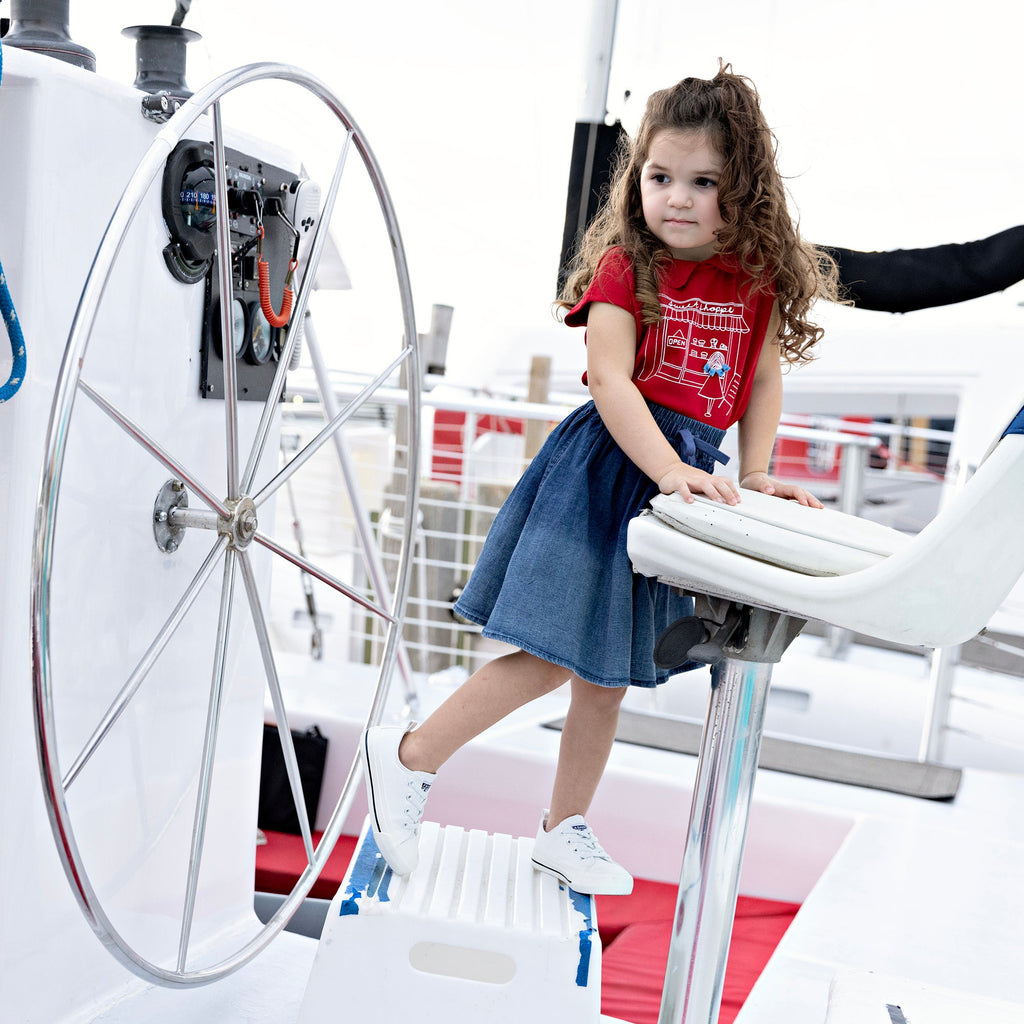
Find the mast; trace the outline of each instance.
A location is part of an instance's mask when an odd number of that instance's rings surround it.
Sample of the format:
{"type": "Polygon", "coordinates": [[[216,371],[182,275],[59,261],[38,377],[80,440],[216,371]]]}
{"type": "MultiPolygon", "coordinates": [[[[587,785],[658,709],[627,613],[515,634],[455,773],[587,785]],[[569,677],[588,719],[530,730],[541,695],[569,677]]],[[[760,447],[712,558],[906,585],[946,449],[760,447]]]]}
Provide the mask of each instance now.
{"type": "Polygon", "coordinates": [[[594,0],[585,66],[585,88],[579,116],[574,132],[558,278],[558,290],[560,294],[568,275],[569,267],[587,226],[595,215],[608,182],[613,161],[623,130],[618,122],[611,125],[606,124],[609,81],[619,0],[594,0]]]}

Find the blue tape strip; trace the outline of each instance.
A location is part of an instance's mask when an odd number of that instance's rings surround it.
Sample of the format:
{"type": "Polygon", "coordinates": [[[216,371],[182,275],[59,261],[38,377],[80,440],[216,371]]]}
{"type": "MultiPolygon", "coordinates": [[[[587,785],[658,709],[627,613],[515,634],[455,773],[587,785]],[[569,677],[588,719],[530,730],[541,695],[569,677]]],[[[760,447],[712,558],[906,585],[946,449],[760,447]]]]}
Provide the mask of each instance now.
{"type": "Polygon", "coordinates": [[[579,950],[580,956],[576,976],[576,984],[580,987],[587,987],[589,980],[589,974],[595,930],[593,923],[593,897],[579,893],[569,887],[568,892],[574,908],[584,916],[584,924],[579,933],[579,950]]]}
{"type": "Polygon", "coordinates": [[[381,902],[390,902],[389,887],[393,874],[380,853],[373,836],[372,830],[368,830],[364,839],[360,846],[355,862],[351,869],[346,896],[340,906],[339,916],[357,915],[360,911],[359,902],[364,897],[375,897],[381,902]]]}

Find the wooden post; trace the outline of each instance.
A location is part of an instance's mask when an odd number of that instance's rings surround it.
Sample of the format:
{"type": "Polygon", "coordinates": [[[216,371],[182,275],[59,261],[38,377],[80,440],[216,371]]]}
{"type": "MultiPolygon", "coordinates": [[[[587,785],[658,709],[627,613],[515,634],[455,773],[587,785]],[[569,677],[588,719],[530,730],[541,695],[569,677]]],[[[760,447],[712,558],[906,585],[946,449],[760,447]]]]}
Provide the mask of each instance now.
{"type": "MultiPolygon", "coordinates": [[[[908,461],[912,466],[923,470],[928,468],[928,440],[921,437],[912,437],[909,441],[909,454],[908,461]]],[[[913,417],[910,422],[913,429],[927,429],[930,425],[929,419],[925,417],[913,417]]]]}
{"type": "Polygon", "coordinates": [[[454,309],[449,305],[433,304],[431,314],[430,333],[419,335],[421,357],[424,373],[438,376],[445,375],[446,355],[454,309]]]}
{"type": "MultiPolygon", "coordinates": [[[[548,402],[551,371],[551,358],[546,356],[534,356],[531,363],[528,393],[528,400],[532,403],[544,403],[548,402]]],[[[533,419],[526,421],[525,434],[525,457],[528,462],[537,454],[548,433],[548,423],[533,419]]]]}

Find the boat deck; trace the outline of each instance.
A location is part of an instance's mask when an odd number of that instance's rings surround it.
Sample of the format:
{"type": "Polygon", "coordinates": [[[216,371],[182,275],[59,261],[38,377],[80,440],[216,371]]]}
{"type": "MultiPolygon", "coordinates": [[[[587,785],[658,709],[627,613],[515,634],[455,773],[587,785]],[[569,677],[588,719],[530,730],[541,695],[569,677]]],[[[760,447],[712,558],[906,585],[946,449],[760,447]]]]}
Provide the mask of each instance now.
{"type": "MultiPolygon", "coordinates": [[[[1024,805],[1024,775],[966,768],[955,801],[933,801],[762,769],[756,781],[741,893],[803,904],[737,1019],[737,1024],[822,1024],[826,1017],[830,985],[835,975],[866,972],[907,979],[913,985],[949,989],[980,999],[1022,1002],[1018,968],[1024,960],[1024,891],[1016,875],[1024,857],[1024,820],[1013,810],[1024,805]]],[[[564,712],[566,696],[556,693],[513,715],[456,754],[433,788],[427,814],[432,821],[531,836],[548,793],[559,733],[543,726],[564,712]]],[[[590,816],[605,846],[639,877],[677,882],[696,764],[694,756],[617,742],[590,816]]],[[[332,738],[324,792],[329,792],[361,727],[356,707],[362,682],[349,678],[344,686],[307,672],[292,702],[294,727],[316,723],[332,738]]],[[[421,687],[424,715],[450,691],[429,681],[421,687]]],[[[360,792],[345,831],[357,831],[366,807],[360,792]]],[[[705,685],[697,680],[668,685],[705,685]]]]}

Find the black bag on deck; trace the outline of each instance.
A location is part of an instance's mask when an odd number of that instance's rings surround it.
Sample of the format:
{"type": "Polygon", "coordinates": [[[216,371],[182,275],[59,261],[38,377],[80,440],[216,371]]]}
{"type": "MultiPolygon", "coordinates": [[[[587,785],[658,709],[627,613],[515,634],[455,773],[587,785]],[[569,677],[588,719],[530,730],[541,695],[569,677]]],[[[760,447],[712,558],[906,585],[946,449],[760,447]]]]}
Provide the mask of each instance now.
{"type": "MultiPolygon", "coordinates": [[[[258,810],[258,825],[259,829],[299,834],[301,830],[289,783],[277,727],[266,723],[264,728],[258,810]]],[[[310,827],[314,825],[322,784],[328,741],[315,725],[305,731],[291,730],[310,827]]]]}

